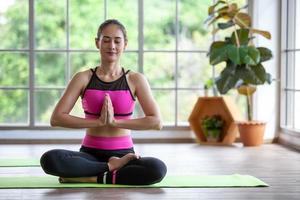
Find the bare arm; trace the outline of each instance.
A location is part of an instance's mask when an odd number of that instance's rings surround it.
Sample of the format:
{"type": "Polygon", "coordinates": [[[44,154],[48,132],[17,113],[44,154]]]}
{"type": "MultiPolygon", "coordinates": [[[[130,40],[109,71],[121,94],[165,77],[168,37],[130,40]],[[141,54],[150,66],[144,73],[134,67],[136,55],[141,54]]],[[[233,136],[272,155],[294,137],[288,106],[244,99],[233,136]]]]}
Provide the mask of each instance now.
{"type": "MultiPolygon", "coordinates": [[[[119,128],[122,128],[136,130],[144,130],[153,129],[160,130],[162,127],[162,123],[159,108],[152,95],[150,87],[147,80],[146,79],[142,74],[136,73],[133,81],[135,86],[135,93],[138,99],[143,111],[146,117],[140,118],[127,120],[117,119],[112,120],[111,126],[119,128]]],[[[110,106],[112,105],[109,102],[108,106],[108,110],[111,110],[110,106]]]]}
{"type": "MultiPolygon", "coordinates": [[[[100,119],[86,119],[70,115],[70,111],[71,111],[89,79],[88,75],[87,77],[87,72],[78,72],[72,79],[68,85],[63,95],[57,104],[52,114],[50,122],[52,127],[53,126],[57,126],[69,128],[88,128],[97,127],[105,125],[106,122],[103,122],[100,117],[100,119]]],[[[107,106],[103,106],[101,113],[107,113],[107,106]]],[[[104,117],[106,116],[104,115],[100,114],[104,117]]]]}

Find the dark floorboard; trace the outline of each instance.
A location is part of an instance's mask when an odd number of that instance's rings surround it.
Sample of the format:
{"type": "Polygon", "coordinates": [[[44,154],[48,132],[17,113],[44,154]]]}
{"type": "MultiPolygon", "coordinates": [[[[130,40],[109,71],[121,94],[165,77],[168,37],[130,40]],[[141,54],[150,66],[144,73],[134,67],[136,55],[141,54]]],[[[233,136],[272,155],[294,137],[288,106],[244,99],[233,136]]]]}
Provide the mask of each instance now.
{"type": "MultiPolygon", "coordinates": [[[[95,199],[118,200],[122,199],[126,200],[135,199],[151,200],[156,199],[160,200],[169,199],[204,199],[208,200],[219,199],[227,200],[240,199],[280,199],[285,200],[300,199],[300,156],[299,152],[274,144],[270,144],[259,147],[244,148],[239,144],[231,146],[202,146],[195,144],[136,144],[135,151],[143,156],[151,156],[158,157],[164,161],[168,167],[168,174],[186,174],[190,175],[197,174],[210,174],[214,175],[231,174],[236,173],[254,175],[270,185],[270,187],[254,188],[157,188],[139,189],[129,188],[115,188],[103,189],[95,188],[63,189],[0,189],[0,200],[12,200],[21,199],[28,200],[49,199],[72,200],[95,199]]],[[[55,148],[64,148],[72,150],[77,150],[79,145],[33,145],[0,145],[0,157],[38,157],[47,150],[55,148]]],[[[0,170],[0,176],[21,175],[40,175],[44,172],[39,168],[2,168],[0,170]]]]}

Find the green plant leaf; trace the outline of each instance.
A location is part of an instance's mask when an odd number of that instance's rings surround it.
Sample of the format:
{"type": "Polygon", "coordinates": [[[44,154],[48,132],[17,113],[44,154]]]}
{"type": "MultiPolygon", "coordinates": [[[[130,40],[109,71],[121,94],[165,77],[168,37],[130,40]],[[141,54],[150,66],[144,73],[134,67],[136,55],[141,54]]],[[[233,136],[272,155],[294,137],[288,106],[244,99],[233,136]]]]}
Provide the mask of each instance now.
{"type": "Polygon", "coordinates": [[[229,62],[226,63],[226,67],[223,70],[220,75],[216,80],[216,83],[218,91],[222,94],[226,94],[230,89],[234,88],[236,84],[239,79],[238,78],[235,74],[236,66],[235,64],[229,61],[229,62]]]}
{"type": "Polygon", "coordinates": [[[217,42],[213,42],[211,46],[209,51],[210,59],[210,63],[211,65],[215,65],[223,61],[226,61],[227,59],[226,46],[228,45],[225,42],[221,41],[215,41],[217,42]]]}
{"type": "Polygon", "coordinates": [[[217,24],[219,29],[226,29],[231,27],[234,26],[234,22],[231,20],[225,23],[219,23],[217,24]]]}
{"type": "Polygon", "coordinates": [[[240,64],[240,59],[239,48],[234,45],[230,44],[229,46],[228,44],[227,53],[228,57],[231,61],[237,65],[240,64]]]}
{"type": "MultiPolygon", "coordinates": [[[[252,59],[250,59],[252,63],[257,64],[260,62],[260,51],[253,46],[248,46],[248,56],[252,59]]],[[[249,64],[251,63],[247,63],[245,64],[249,64]]]]}
{"type": "Polygon", "coordinates": [[[255,47],[251,46],[241,46],[239,50],[240,52],[240,57],[241,63],[249,65],[257,65],[259,63],[260,59],[260,54],[258,50],[255,47]]]}
{"type": "Polygon", "coordinates": [[[255,83],[254,73],[249,69],[250,67],[244,64],[242,65],[237,66],[236,71],[238,77],[243,80],[244,83],[247,84],[255,83]]]}
{"type": "Polygon", "coordinates": [[[257,65],[252,66],[248,65],[241,65],[237,66],[236,70],[237,76],[238,77],[242,79],[244,83],[248,84],[259,85],[265,83],[266,73],[264,67],[260,64],[257,65]]]}
{"type": "Polygon", "coordinates": [[[264,66],[261,64],[257,64],[259,65],[250,66],[250,67],[254,73],[257,80],[257,84],[264,84],[266,80],[266,72],[264,66]]]}
{"type": "Polygon", "coordinates": [[[257,49],[259,50],[260,54],[260,62],[263,62],[271,59],[272,57],[272,53],[270,49],[263,47],[258,47],[257,49]]]}
{"type": "MultiPolygon", "coordinates": [[[[240,44],[241,45],[248,45],[249,39],[249,30],[247,29],[239,29],[237,30],[237,34],[240,44]]],[[[234,43],[236,45],[237,45],[234,31],[231,36],[231,40],[233,44],[234,43]]]]}

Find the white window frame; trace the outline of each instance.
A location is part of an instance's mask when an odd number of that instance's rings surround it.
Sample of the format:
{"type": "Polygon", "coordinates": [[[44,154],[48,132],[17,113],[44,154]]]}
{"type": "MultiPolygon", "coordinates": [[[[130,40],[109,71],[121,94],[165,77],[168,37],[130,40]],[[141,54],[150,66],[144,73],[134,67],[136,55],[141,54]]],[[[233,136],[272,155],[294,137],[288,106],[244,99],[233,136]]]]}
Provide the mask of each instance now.
{"type": "MultiPolygon", "coordinates": [[[[281,112],[280,115],[280,127],[281,129],[279,137],[280,142],[296,148],[300,150],[300,130],[295,128],[295,123],[300,123],[295,121],[295,108],[294,95],[296,92],[300,92],[300,88],[288,87],[289,85],[293,85],[295,77],[293,72],[295,71],[294,55],[292,53],[296,52],[300,52],[300,49],[295,49],[295,38],[300,36],[296,36],[295,31],[296,8],[294,0],[282,0],[281,21],[281,81],[281,89],[280,93],[281,97],[281,103],[280,107],[281,112]],[[288,96],[287,93],[291,93],[288,96]]],[[[300,3],[299,1],[296,3],[300,3]]],[[[300,10],[297,11],[300,12],[300,10]]]]}
{"type": "MultiPolygon", "coordinates": [[[[75,52],[96,52],[96,50],[86,50],[70,49],[69,38],[69,4],[70,0],[65,0],[66,4],[66,49],[59,50],[51,49],[46,49],[40,50],[36,48],[34,40],[35,36],[35,7],[34,9],[35,0],[28,0],[29,10],[29,17],[28,21],[29,31],[29,45],[28,49],[0,49],[0,52],[23,52],[29,54],[29,82],[28,86],[22,87],[5,87],[0,86],[1,91],[2,90],[21,89],[29,92],[29,103],[28,107],[29,113],[28,125],[9,124],[0,126],[0,130],[30,129],[39,130],[60,129],[62,128],[55,128],[48,126],[44,126],[35,124],[35,103],[34,92],[40,90],[58,90],[63,91],[65,87],[39,87],[35,86],[34,76],[35,64],[35,54],[41,52],[58,52],[66,54],[66,83],[70,78],[70,53],[75,52]]],[[[138,54],[138,71],[143,73],[143,62],[144,64],[143,55],[147,52],[169,52],[175,54],[175,66],[174,73],[175,77],[178,77],[178,54],[183,52],[186,53],[193,53],[206,54],[207,50],[179,50],[178,45],[179,25],[178,27],[179,0],[175,0],[176,6],[176,20],[175,27],[176,33],[175,44],[175,49],[170,51],[162,50],[144,50],[144,36],[143,32],[144,22],[144,0],[137,0],[138,4],[138,50],[128,50],[125,52],[134,52],[138,54]]],[[[192,92],[204,91],[204,88],[199,87],[187,88],[182,88],[178,86],[178,78],[175,78],[175,88],[152,88],[153,91],[160,90],[174,91],[175,107],[175,123],[171,126],[165,126],[164,129],[189,130],[189,126],[178,124],[178,91],[183,90],[189,90],[192,92]]],[[[107,12],[108,0],[104,0],[104,19],[107,19],[107,12]]],[[[211,0],[213,4],[217,0],[211,0]]],[[[212,74],[215,73],[212,67],[212,74]]],[[[215,39],[212,36],[212,41],[215,39]]],[[[251,1],[248,2],[250,5],[251,1]]]]}

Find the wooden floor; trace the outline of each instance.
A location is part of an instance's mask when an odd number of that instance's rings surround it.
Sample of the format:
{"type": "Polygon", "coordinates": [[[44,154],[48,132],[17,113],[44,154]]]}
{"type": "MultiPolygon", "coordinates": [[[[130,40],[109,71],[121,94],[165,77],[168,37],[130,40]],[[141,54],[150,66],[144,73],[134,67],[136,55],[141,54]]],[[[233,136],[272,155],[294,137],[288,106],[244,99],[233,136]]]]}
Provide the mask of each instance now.
{"type": "MultiPolygon", "coordinates": [[[[186,174],[190,175],[197,174],[210,174],[214,175],[231,174],[235,173],[252,175],[261,179],[270,185],[270,187],[258,188],[167,188],[151,189],[117,188],[101,189],[97,188],[73,189],[0,189],[0,200],[14,200],[18,199],[31,200],[43,199],[77,200],[89,199],[124,200],[135,199],[151,200],[178,199],[182,200],[191,199],[222,200],[263,199],[276,199],[285,200],[300,199],[300,153],[279,145],[264,145],[260,147],[244,148],[239,144],[228,147],[202,146],[195,144],[137,144],[135,148],[136,152],[144,156],[153,156],[161,158],[168,165],[168,175],[178,174],[186,174]]],[[[72,150],[77,150],[80,145],[0,145],[0,157],[38,157],[47,150],[55,148],[64,148],[72,150]]],[[[44,174],[40,168],[0,168],[0,176],[17,175],[39,175],[44,174]]]]}

